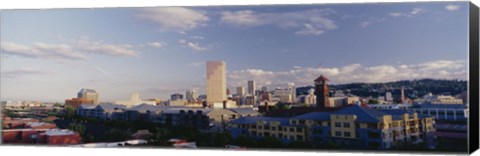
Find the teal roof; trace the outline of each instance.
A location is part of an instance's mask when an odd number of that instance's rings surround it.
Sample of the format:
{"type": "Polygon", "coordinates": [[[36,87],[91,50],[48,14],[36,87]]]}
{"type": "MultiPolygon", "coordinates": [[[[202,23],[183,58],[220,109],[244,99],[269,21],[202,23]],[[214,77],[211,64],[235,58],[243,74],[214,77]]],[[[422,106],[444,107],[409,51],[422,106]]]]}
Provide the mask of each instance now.
{"type": "Polygon", "coordinates": [[[368,108],[355,105],[351,105],[353,106],[346,107],[342,109],[336,111],[331,114],[342,115],[356,115],[357,117],[356,121],[359,122],[364,122],[375,123],[381,121],[382,117],[389,114],[387,114],[383,112],[368,108]]]}
{"type": "Polygon", "coordinates": [[[307,113],[305,114],[292,117],[292,119],[307,120],[323,121],[327,121],[330,120],[330,113],[326,112],[310,112],[312,113],[307,113]]]}

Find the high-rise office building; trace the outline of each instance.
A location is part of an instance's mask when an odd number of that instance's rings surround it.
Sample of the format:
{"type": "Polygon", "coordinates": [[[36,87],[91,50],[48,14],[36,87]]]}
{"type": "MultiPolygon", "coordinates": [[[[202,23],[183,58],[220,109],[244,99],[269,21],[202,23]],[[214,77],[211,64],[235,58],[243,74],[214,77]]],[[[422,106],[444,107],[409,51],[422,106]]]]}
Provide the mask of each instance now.
{"type": "Polygon", "coordinates": [[[289,90],[292,97],[292,102],[295,103],[296,103],[296,91],[295,84],[293,83],[288,83],[288,90],[289,90]]]}
{"type": "Polygon", "coordinates": [[[197,99],[198,97],[197,91],[195,90],[189,90],[187,91],[186,92],[186,100],[191,101],[193,101],[197,99]]]}
{"type": "Polygon", "coordinates": [[[265,93],[266,92],[268,92],[268,87],[266,86],[262,86],[261,91],[265,93]]]}
{"type": "Polygon", "coordinates": [[[237,87],[237,95],[242,97],[245,96],[245,87],[241,86],[239,87],[237,87]]]}
{"type": "Polygon", "coordinates": [[[315,86],[315,91],[317,107],[323,108],[327,107],[331,107],[330,104],[329,95],[329,91],[327,81],[329,81],[327,78],[322,75],[320,76],[314,80],[315,86]]]}
{"type": "Polygon", "coordinates": [[[401,98],[400,96],[401,100],[400,98],[400,103],[404,103],[405,101],[404,88],[402,85],[401,90],[401,98]]]}
{"type": "Polygon", "coordinates": [[[248,80],[247,89],[247,93],[250,95],[255,95],[255,89],[256,89],[255,85],[255,81],[251,80],[249,82],[248,80]]]}
{"type": "Polygon", "coordinates": [[[386,92],[385,95],[385,101],[393,101],[393,97],[391,92],[386,92]]]}
{"type": "Polygon", "coordinates": [[[223,101],[227,100],[227,95],[226,90],[227,92],[226,71],[226,65],[224,61],[207,61],[206,87],[207,91],[207,105],[212,105],[215,103],[223,103],[223,101]]]}
{"type": "Polygon", "coordinates": [[[183,99],[183,95],[178,93],[174,93],[173,95],[172,93],[170,100],[174,101],[177,100],[182,100],[183,99]]]}
{"type": "Polygon", "coordinates": [[[93,100],[93,104],[99,104],[99,93],[94,89],[86,88],[82,88],[77,94],[77,98],[82,98],[88,100],[93,100]]]}

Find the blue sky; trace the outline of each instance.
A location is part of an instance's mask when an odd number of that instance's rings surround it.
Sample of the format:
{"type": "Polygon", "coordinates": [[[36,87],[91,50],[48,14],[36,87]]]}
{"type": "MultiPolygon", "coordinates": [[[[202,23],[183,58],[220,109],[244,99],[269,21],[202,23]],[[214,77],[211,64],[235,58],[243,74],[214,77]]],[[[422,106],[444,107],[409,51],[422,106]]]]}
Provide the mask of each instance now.
{"type": "Polygon", "coordinates": [[[245,86],[247,80],[256,80],[258,86],[281,87],[292,81],[298,86],[311,85],[313,80],[320,74],[325,74],[334,84],[354,82],[381,82],[425,78],[467,79],[468,37],[468,2],[437,2],[433,3],[401,3],[316,5],[260,6],[124,8],[25,10],[2,10],[1,15],[1,100],[26,100],[59,101],[74,97],[77,91],[84,87],[96,88],[100,93],[100,101],[110,101],[128,98],[131,93],[139,92],[143,98],[159,98],[166,99],[171,93],[178,92],[184,94],[187,89],[197,88],[201,94],[205,92],[205,61],[210,60],[223,60],[227,63],[228,86],[232,89],[237,86],[245,86]]]}

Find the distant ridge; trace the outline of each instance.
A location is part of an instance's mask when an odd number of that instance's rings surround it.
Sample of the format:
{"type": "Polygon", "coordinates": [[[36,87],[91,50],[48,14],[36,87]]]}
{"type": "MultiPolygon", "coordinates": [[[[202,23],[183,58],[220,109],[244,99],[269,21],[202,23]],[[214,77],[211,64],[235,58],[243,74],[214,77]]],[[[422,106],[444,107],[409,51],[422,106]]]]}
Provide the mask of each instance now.
{"type": "MultiPolygon", "coordinates": [[[[410,98],[422,97],[423,96],[430,92],[434,94],[450,95],[454,96],[459,94],[467,90],[467,80],[456,80],[434,79],[419,79],[417,80],[403,80],[391,82],[379,83],[353,83],[343,84],[329,85],[330,91],[342,91],[346,94],[348,93],[359,96],[366,97],[373,96],[371,97],[385,96],[385,92],[390,91],[394,97],[398,97],[400,94],[400,89],[403,85],[405,91],[405,95],[410,98]]],[[[297,87],[297,95],[306,95],[309,89],[313,88],[313,86],[307,86],[303,87],[297,87]]]]}

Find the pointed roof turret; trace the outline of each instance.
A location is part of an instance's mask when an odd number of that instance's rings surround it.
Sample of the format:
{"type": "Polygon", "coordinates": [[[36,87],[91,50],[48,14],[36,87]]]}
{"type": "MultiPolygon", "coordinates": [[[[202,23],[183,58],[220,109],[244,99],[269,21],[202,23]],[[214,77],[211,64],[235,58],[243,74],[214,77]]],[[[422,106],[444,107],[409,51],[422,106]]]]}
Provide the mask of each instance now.
{"type": "Polygon", "coordinates": [[[314,82],[320,82],[325,81],[329,81],[329,79],[328,79],[322,75],[321,75],[316,79],[315,78],[314,82]]]}

